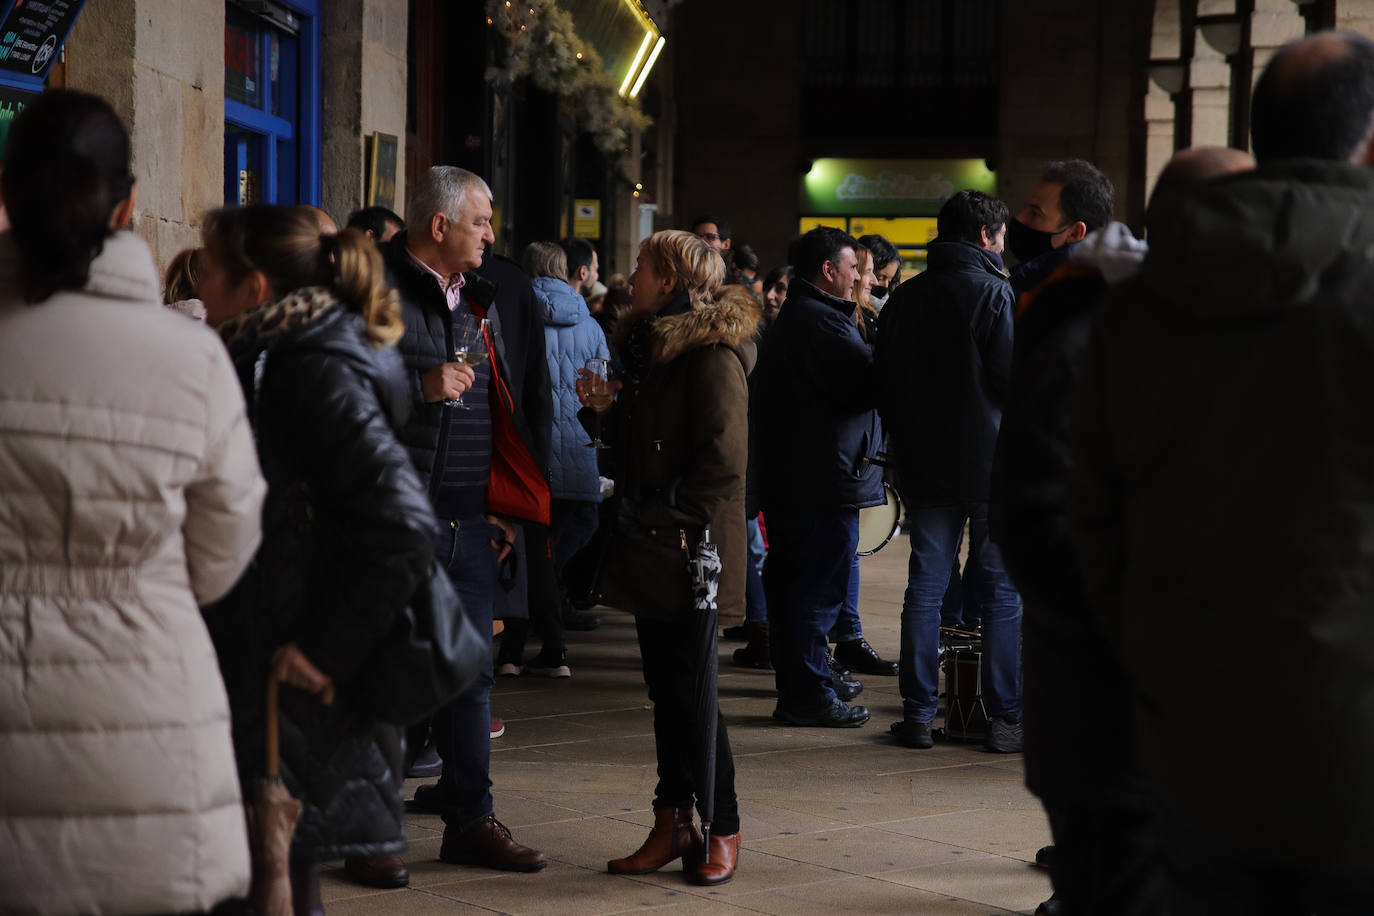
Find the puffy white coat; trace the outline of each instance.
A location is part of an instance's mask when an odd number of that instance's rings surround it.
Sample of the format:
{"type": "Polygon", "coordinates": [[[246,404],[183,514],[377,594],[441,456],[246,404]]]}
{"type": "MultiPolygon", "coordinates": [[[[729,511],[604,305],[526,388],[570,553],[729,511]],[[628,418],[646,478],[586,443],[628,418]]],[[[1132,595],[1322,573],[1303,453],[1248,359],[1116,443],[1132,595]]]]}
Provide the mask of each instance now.
{"type": "Polygon", "coordinates": [[[249,857],[223,683],[198,605],[223,597],[249,562],[258,543],[263,487],[238,381],[221,343],[209,328],[159,305],[157,273],[146,245],[125,231],[108,240],[83,292],[61,292],[33,307],[19,297],[18,254],[8,234],[0,235],[0,913],[146,913],[206,910],[227,897],[247,893],[249,857]]]}

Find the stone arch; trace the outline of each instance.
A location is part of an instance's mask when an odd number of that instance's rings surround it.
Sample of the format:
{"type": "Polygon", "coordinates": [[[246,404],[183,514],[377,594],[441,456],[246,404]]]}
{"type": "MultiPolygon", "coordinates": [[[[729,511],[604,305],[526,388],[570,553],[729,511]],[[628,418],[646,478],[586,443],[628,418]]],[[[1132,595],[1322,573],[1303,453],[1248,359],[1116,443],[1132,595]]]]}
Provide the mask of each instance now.
{"type": "Polygon", "coordinates": [[[1200,145],[1225,145],[1249,149],[1249,108],[1254,82],[1276,49],[1288,41],[1341,20],[1342,6],[1346,13],[1344,26],[1374,34],[1374,0],[1229,0],[1155,0],[1153,12],[1148,86],[1145,100],[1146,186],[1147,196],[1169,157],[1177,150],[1200,145]]]}

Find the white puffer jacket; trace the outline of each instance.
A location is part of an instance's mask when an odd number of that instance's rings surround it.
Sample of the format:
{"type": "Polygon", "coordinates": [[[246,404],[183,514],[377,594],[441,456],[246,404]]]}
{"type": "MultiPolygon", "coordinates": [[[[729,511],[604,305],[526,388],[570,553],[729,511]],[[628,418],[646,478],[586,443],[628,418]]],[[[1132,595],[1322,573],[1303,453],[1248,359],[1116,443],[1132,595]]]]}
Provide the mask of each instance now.
{"type": "Polygon", "coordinates": [[[18,254],[8,234],[0,235],[0,913],[137,913],[202,911],[247,889],[248,851],[223,683],[198,605],[224,596],[250,561],[258,542],[263,487],[238,381],[221,343],[209,328],[160,306],[157,273],[146,245],[125,231],[108,240],[83,292],[61,292],[35,306],[19,297],[18,254]]]}

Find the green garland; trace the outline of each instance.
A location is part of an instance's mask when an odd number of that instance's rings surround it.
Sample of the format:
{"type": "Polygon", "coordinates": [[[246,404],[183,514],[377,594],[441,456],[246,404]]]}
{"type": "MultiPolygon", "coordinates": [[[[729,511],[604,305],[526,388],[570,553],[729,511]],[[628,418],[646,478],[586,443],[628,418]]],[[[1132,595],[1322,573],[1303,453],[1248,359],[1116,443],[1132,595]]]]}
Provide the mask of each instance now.
{"type": "Polygon", "coordinates": [[[559,8],[554,0],[487,0],[488,24],[506,36],[504,56],[498,52],[498,65],[488,68],[487,80],[494,84],[507,87],[527,75],[536,86],[558,97],[570,111],[576,124],[591,136],[596,146],[612,162],[620,162],[632,132],[645,130],[653,121],[639,109],[637,101],[620,97],[616,78],[606,69],[596,51],[576,37],[571,14],[559,8]]]}

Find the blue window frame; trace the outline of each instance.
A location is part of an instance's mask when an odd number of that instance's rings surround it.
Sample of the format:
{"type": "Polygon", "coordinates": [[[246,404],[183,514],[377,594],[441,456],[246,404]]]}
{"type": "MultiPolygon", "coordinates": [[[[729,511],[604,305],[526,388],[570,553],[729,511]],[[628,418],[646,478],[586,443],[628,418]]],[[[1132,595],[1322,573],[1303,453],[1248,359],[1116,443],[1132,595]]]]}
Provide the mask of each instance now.
{"type": "Polygon", "coordinates": [[[225,92],[224,189],[226,203],[318,204],[320,200],[321,121],[320,86],[320,0],[230,0],[226,4],[225,47],[225,92]]]}

